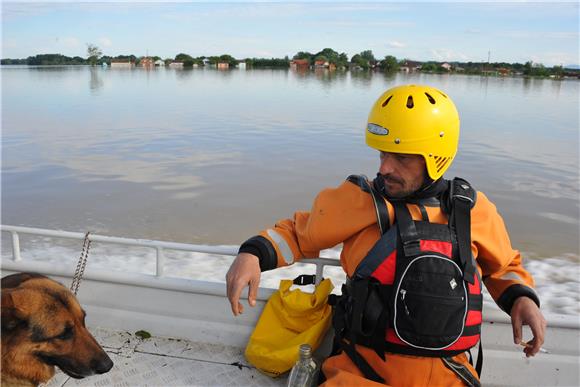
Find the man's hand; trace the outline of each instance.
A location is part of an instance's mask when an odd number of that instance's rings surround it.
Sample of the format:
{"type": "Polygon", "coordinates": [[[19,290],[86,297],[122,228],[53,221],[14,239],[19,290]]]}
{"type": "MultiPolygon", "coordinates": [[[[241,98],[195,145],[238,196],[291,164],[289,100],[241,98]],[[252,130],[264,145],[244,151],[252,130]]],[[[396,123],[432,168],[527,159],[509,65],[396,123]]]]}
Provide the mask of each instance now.
{"type": "Polygon", "coordinates": [[[261,273],[258,256],[248,253],[241,253],[235,258],[226,275],[227,295],[230,302],[232,311],[235,317],[243,312],[243,307],[239,300],[244,287],[249,286],[248,295],[248,302],[251,307],[255,306],[257,294],[261,273]]]}
{"type": "Polygon", "coordinates": [[[545,319],[540,310],[533,300],[527,297],[523,296],[516,299],[511,310],[511,318],[513,333],[514,343],[519,345],[522,341],[522,325],[529,325],[533,335],[533,339],[527,342],[526,346],[523,350],[527,357],[531,357],[538,353],[544,342],[545,332],[547,324],[545,319]]]}

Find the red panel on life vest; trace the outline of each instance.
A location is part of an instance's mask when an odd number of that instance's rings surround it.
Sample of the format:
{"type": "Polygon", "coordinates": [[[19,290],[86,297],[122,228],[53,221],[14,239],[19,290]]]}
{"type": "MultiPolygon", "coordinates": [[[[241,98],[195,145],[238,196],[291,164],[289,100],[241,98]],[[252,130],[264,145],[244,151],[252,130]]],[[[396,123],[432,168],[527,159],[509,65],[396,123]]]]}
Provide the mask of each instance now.
{"type": "Polygon", "coordinates": [[[449,242],[430,240],[420,240],[420,249],[423,251],[431,251],[438,252],[450,258],[452,254],[452,244],[449,242]]]}
{"type": "MultiPolygon", "coordinates": [[[[463,336],[458,339],[455,343],[448,347],[443,350],[445,351],[466,350],[476,345],[479,340],[480,336],[478,333],[478,335],[468,336],[463,336]]],[[[411,347],[402,341],[397,335],[393,328],[388,328],[386,334],[386,341],[390,343],[411,347]]]]}
{"type": "Polygon", "coordinates": [[[454,344],[450,346],[445,348],[446,351],[461,350],[465,349],[466,350],[476,345],[479,340],[480,336],[478,333],[477,335],[469,336],[463,336],[458,339],[454,344]]]}
{"type": "Polygon", "coordinates": [[[474,276],[474,283],[472,284],[468,283],[468,293],[471,294],[480,294],[481,292],[481,285],[477,274],[475,275],[474,276]]]}
{"type": "Polygon", "coordinates": [[[482,323],[482,313],[481,311],[473,310],[469,310],[467,314],[466,321],[465,325],[468,326],[478,325],[482,323]]]}
{"type": "Polygon", "coordinates": [[[393,328],[388,328],[386,334],[386,341],[390,342],[390,343],[402,345],[407,346],[409,346],[401,340],[400,339],[393,328]]]}
{"type": "Polygon", "coordinates": [[[389,285],[393,284],[395,276],[396,260],[396,250],[394,250],[375,270],[370,276],[378,280],[381,284],[385,285],[389,285]]]}

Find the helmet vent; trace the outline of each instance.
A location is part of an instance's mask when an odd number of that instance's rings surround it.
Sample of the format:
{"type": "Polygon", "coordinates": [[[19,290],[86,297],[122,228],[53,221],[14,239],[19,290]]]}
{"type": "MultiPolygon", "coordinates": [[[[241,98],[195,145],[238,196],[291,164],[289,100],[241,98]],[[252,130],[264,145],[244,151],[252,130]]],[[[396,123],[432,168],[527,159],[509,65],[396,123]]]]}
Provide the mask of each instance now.
{"type": "Polygon", "coordinates": [[[406,107],[410,109],[414,107],[413,97],[410,95],[409,95],[407,100],[406,107]]]}
{"type": "Polygon", "coordinates": [[[437,90],[443,97],[448,98],[444,93],[438,90],[437,90]]]}
{"type": "Polygon", "coordinates": [[[431,104],[435,104],[436,102],[434,98],[432,96],[426,92],[425,91],[425,95],[426,95],[428,99],[431,104]]]}
{"type": "Polygon", "coordinates": [[[385,107],[390,101],[392,97],[392,95],[390,96],[382,103],[382,107],[385,107]]]}
{"type": "Polygon", "coordinates": [[[435,156],[434,158],[435,162],[435,166],[438,173],[439,172],[448,164],[451,159],[450,157],[445,157],[435,156]]]}

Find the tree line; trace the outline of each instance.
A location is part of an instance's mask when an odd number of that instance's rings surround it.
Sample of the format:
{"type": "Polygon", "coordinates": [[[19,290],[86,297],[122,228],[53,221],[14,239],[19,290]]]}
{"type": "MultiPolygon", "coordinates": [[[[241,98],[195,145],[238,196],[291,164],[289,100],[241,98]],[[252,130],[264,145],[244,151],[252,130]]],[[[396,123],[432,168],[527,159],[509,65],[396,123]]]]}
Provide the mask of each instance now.
{"type": "MultiPolygon", "coordinates": [[[[239,60],[228,54],[217,56],[202,56],[194,57],[185,53],[179,53],[173,58],[162,59],[158,56],[148,56],[155,61],[163,60],[166,65],[174,61],[181,62],[186,67],[210,65],[214,66],[218,63],[228,63],[230,67],[234,67],[243,62],[249,68],[289,68],[293,62],[305,67],[320,66],[342,69],[380,70],[386,72],[395,72],[404,66],[411,70],[432,73],[447,73],[452,72],[470,74],[498,74],[502,75],[515,74],[544,77],[553,76],[580,76],[580,69],[566,69],[561,66],[546,67],[542,64],[529,61],[524,64],[500,62],[493,63],[481,62],[447,62],[426,61],[422,62],[403,59],[399,60],[394,56],[388,55],[381,59],[377,59],[371,50],[365,50],[350,57],[344,52],[339,53],[331,48],[325,48],[315,53],[300,51],[294,55],[291,60],[287,55],[283,58],[247,58],[239,60]]],[[[100,65],[105,64],[110,65],[112,61],[128,61],[137,64],[144,58],[130,55],[106,56],[96,45],[87,44],[87,57],[83,58],[78,56],[70,57],[59,54],[41,54],[22,59],[12,59],[8,58],[0,60],[2,65],[100,65]]]]}

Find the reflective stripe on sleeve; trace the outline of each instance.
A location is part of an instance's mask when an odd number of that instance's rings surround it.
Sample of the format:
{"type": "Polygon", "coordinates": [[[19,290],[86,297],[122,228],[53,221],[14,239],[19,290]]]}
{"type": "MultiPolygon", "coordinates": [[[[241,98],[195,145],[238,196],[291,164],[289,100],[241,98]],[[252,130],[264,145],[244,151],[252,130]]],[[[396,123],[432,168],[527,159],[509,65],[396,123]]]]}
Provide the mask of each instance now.
{"type": "Polygon", "coordinates": [[[500,279],[505,280],[514,280],[522,283],[525,284],[525,281],[517,274],[513,272],[508,272],[506,273],[500,277],[500,279]]]}
{"type": "Polygon", "coordinates": [[[506,273],[499,278],[502,280],[512,280],[517,281],[527,288],[529,289],[537,296],[535,289],[534,289],[526,284],[526,283],[517,273],[513,272],[508,272],[506,273]]]}
{"type": "Polygon", "coordinates": [[[287,264],[292,264],[294,260],[294,256],[290,247],[286,241],[279,233],[272,229],[268,229],[267,232],[268,236],[274,241],[278,248],[283,258],[287,264]]]}

